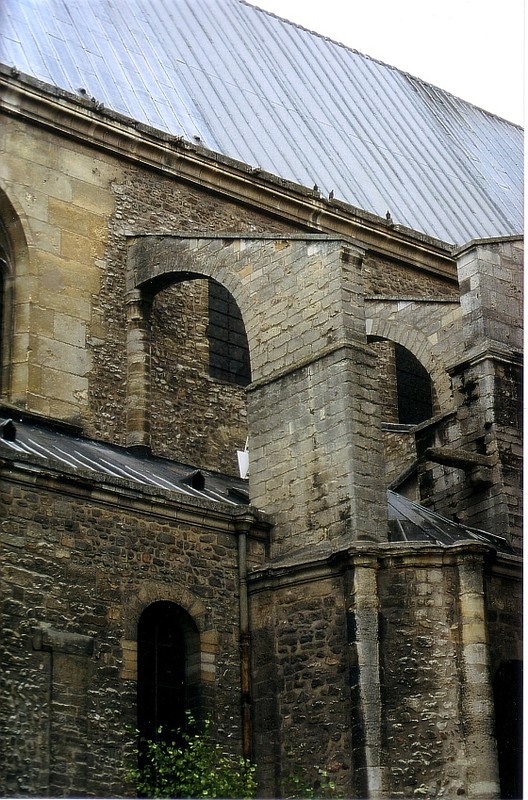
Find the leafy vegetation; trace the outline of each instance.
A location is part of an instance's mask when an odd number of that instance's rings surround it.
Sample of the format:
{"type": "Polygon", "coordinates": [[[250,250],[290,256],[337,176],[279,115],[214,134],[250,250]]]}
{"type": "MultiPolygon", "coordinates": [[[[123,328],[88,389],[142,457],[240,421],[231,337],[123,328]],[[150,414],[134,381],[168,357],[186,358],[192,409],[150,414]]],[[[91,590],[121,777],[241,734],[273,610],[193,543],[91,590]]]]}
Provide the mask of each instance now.
{"type": "Polygon", "coordinates": [[[135,753],[138,758],[138,765],[128,776],[135,782],[139,796],[153,798],[254,798],[256,793],[255,765],[246,759],[226,753],[218,743],[213,741],[210,735],[211,722],[207,720],[202,731],[197,731],[194,718],[188,713],[188,730],[176,732],[174,739],[143,740],[135,753]]]}
{"type": "MultiPolygon", "coordinates": [[[[247,800],[255,797],[257,792],[256,767],[251,761],[225,752],[221,745],[213,740],[210,733],[211,723],[208,719],[200,732],[191,713],[187,711],[187,730],[174,731],[174,736],[168,738],[160,728],[158,740],[144,739],[134,751],[138,765],[128,773],[128,778],[135,783],[139,797],[154,798],[235,798],[247,800]]],[[[314,784],[309,783],[303,770],[298,764],[292,764],[292,768],[283,784],[284,798],[313,798],[336,798],[340,796],[327,770],[315,767],[318,777],[314,784]]]]}

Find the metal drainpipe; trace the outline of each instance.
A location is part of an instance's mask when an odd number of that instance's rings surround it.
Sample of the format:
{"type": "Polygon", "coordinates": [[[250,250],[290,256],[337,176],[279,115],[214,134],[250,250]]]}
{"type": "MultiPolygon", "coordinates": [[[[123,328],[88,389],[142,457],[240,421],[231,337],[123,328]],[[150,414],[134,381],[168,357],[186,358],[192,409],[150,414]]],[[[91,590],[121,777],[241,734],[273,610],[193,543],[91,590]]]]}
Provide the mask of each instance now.
{"type": "Polygon", "coordinates": [[[242,744],[243,758],[251,759],[252,746],[251,715],[250,672],[250,646],[249,609],[247,585],[247,536],[251,528],[252,520],[249,516],[236,521],[236,529],[238,533],[238,560],[239,582],[239,624],[240,646],[241,683],[242,744]]]}

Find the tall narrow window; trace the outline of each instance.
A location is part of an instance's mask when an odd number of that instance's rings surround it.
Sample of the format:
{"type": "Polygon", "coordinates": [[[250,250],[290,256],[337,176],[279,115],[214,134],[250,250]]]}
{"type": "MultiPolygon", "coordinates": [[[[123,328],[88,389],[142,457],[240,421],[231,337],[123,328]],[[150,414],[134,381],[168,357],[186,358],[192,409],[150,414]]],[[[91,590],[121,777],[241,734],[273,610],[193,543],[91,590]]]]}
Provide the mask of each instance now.
{"type": "Polygon", "coordinates": [[[137,697],[138,728],[142,737],[157,738],[160,728],[167,732],[183,728],[185,724],[185,710],[191,706],[188,679],[190,656],[197,648],[197,632],[192,620],[184,610],[172,602],[161,601],[151,604],[141,615],[138,626],[138,674],[137,697]]]}
{"type": "Polygon", "coordinates": [[[523,666],[521,661],[513,660],[502,663],[496,673],[493,684],[495,711],[495,730],[497,743],[501,798],[519,798],[523,796],[522,777],[522,743],[523,735],[522,731],[523,705],[523,666]]]}
{"type": "Polygon", "coordinates": [[[241,386],[246,386],[251,380],[251,375],[248,344],[243,321],[238,306],[229,292],[220,284],[211,280],[209,284],[209,318],[207,330],[209,345],[209,375],[216,379],[241,386]]]}

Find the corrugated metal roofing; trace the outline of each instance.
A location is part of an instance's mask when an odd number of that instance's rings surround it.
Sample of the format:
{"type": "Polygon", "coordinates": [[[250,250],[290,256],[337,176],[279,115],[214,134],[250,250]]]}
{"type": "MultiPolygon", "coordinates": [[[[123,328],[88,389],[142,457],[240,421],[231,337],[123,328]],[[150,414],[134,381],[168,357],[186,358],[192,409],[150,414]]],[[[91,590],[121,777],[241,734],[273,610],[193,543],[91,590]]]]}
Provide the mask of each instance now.
{"type": "Polygon", "coordinates": [[[75,94],[81,89],[108,108],[169,133],[196,141],[212,150],[311,188],[316,183],[324,197],[332,190],[336,198],[383,217],[389,210],[394,222],[458,245],[472,239],[522,233],[523,137],[522,129],[420,80],[238,0],[1,0],[0,62],[75,94]]]}
{"type": "Polygon", "coordinates": [[[504,538],[498,535],[454,522],[388,489],[388,514],[390,526],[390,541],[397,542],[427,542],[441,546],[449,546],[461,541],[474,541],[491,546],[500,552],[514,554],[514,550],[504,538]]]}
{"type": "MultiPolygon", "coordinates": [[[[86,471],[185,495],[189,499],[203,499],[235,506],[247,505],[249,501],[247,481],[203,470],[197,471],[188,466],[173,461],[136,453],[127,449],[58,431],[48,426],[0,415],[0,454],[9,452],[11,456],[28,456],[40,462],[62,466],[70,473],[86,471]]],[[[420,542],[443,546],[449,546],[461,541],[476,541],[493,547],[499,551],[512,554],[513,550],[502,537],[453,522],[388,489],[387,497],[390,526],[390,542],[420,542]]]]}

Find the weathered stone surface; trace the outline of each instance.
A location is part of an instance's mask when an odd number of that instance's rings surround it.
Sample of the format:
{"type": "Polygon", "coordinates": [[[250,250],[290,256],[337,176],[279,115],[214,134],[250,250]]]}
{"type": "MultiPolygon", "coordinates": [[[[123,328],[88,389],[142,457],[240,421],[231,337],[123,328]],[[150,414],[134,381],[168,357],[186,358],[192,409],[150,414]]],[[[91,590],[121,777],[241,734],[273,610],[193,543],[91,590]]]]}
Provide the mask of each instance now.
{"type": "MultiPolygon", "coordinates": [[[[0,252],[5,281],[1,398],[16,408],[79,424],[85,435],[117,445],[149,446],[154,455],[237,475],[236,453],[250,436],[250,489],[253,502],[272,515],[274,528],[250,532],[248,546],[251,660],[252,743],[263,794],[286,793],[294,761],[317,787],[317,766],[328,770],[346,797],[489,796],[498,791],[490,688],[503,666],[521,660],[519,564],[515,556],[495,555],[493,550],[389,543],[384,491],[388,483],[450,518],[503,535],[520,551],[520,390],[521,242],[517,239],[473,243],[459,252],[354,212],[321,215],[322,201],[306,190],[254,177],[244,168],[132,129],[125,121],[75,120],[109,137],[103,146],[12,110],[0,130],[0,252]],[[225,285],[240,309],[250,348],[252,382],[247,389],[212,378],[209,372],[208,281],[225,285]],[[410,352],[431,376],[433,417],[418,425],[399,425],[395,344],[410,352]],[[439,452],[474,454],[475,471],[470,458],[438,462],[427,457],[439,452]],[[123,158],[122,143],[135,143],[123,158]]],[[[158,600],[171,600],[188,612],[201,644],[190,660],[189,673],[200,686],[201,709],[213,717],[218,738],[242,752],[241,641],[245,573],[239,561],[240,521],[234,507],[182,506],[169,493],[92,475],[77,477],[18,452],[0,463],[2,569],[1,582],[4,768],[1,791],[9,796],[121,796],[134,793],[125,781],[127,724],[136,724],[137,624],[142,610],[158,600]]],[[[57,119],[66,111],[67,99],[55,100],[57,119]]]]}

